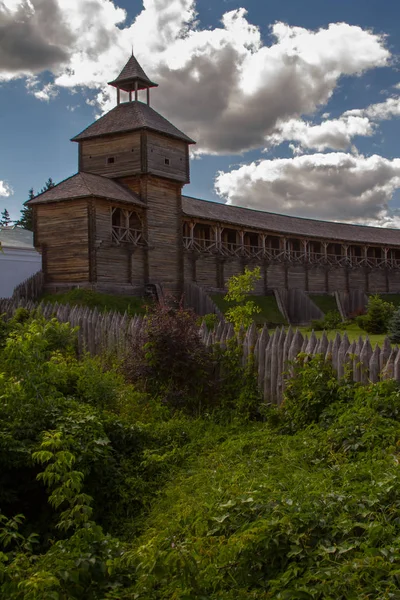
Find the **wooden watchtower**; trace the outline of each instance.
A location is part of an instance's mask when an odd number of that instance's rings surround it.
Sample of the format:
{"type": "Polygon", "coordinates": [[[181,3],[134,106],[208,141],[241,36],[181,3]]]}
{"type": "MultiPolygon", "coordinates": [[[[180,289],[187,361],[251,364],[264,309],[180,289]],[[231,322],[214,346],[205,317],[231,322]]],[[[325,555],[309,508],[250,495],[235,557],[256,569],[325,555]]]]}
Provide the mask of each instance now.
{"type": "Polygon", "coordinates": [[[158,86],[148,78],[133,53],[119,76],[109,84],[117,90],[117,105],[71,140],[79,145],[79,170],[77,174],[28,202],[34,208],[35,246],[43,252],[43,268],[47,285],[53,287],[88,284],[101,289],[112,288],[116,290],[137,291],[147,283],[161,283],[165,289],[175,295],[181,294],[183,281],[182,188],[189,180],[189,145],[195,142],[150,107],[150,89],[158,86]],[[140,99],[145,93],[145,103],[140,99]]]}

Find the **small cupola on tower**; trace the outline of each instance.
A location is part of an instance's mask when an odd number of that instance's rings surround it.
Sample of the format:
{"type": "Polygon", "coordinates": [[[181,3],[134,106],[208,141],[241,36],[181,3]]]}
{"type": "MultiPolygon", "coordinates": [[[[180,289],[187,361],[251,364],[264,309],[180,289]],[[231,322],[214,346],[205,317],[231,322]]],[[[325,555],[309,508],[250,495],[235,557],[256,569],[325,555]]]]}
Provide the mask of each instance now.
{"type": "Polygon", "coordinates": [[[109,83],[109,84],[117,89],[117,104],[119,105],[121,101],[121,90],[129,93],[129,101],[132,102],[133,91],[134,93],[134,100],[138,102],[138,92],[141,90],[147,90],[147,105],[150,105],[150,88],[158,87],[158,85],[150,80],[135,57],[132,52],[132,54],[127,63],[117,78],[109,83]]]}

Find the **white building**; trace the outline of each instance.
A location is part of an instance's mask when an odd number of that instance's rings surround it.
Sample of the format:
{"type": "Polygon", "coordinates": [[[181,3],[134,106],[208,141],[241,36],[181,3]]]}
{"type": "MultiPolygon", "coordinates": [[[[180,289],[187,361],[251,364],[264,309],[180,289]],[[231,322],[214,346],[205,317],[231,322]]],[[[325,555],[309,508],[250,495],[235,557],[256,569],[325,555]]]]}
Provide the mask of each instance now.
{"type": "Polygon", "coordinates": [[[15,227],[0,227],[0,241],[1,245],[0,258],[0,298],[7,298],[12,296],[15,287],[42,269],[42,260],[41,256],[35,249],[33,243],[33,233],[24,229],[15,227]]]}

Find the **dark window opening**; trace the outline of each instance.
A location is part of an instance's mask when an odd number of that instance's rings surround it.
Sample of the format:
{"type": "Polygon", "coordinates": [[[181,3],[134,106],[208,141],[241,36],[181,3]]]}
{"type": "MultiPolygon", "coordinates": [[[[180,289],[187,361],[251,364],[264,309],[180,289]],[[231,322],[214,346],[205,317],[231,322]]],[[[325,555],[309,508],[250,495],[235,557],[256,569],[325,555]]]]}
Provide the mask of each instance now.
{"type": "Polygon", "coordinates": [[[228,229],[224,229],[222,235],[222,242],[230,247],[236,245],[238,240],[237,239],[237,232],[236,230],[228,229]]]}
{"type": "Polygon", "coordinates": [[[124,217],[123,210],[119,208],[117,208],[113,210],[112,215],[112,227],[123,227],[124,225],[125,218],[124,217]]]}
{"type": "Polygon", "coordinates": [[[211,227],[208,225],[196,223],[194,229],[193,233],[196,243],[203,247],[205,247],[212,242],[212,234],[211,227]]]}
{"type": "Polygon", "coordinates": [[[301,250],[301,241],[297,239],[289,239],[288,242],[288,248],[293,252],[300,252],[301,250]]]}
{"type": "Polygon", "coordinates": [[[362,256],[362,248],[359,246],[351,246],[350,249],[350,256],[361,258],[362,256]]]}
{"type": "Polygon", "coordinates": [[[280,248],[280,238],[278,237],[272,236],[267,238],[267,245],[268,245],[270,249],[274,249],[279,250],[280,248]]]}
{"type": "Polygon", "coordinates": [[[170,165],[170,159],[166,158],[164,159],[165,165],[170,165]]]}
{"type": "Polygon", "coordinates": [[[115,158],[113,157],[108,157],[107,160],[107,164],[111,164],[115,163],[115,158]]]}
{"type": "Polygon", "coordinates": [[[247,246],[254,247],[258,247],[259,245],[259,237],[257,233],[250,232],[246,232],[244,236],[244,245],[247,246]]]}
{"type": "Polygon", "coordinates": [[[340,244],[334,244],[330,243],[332,244],[328,244],[327,250],[327,254],[339,256],[341,256],[342,252],[341,251],[342,248],[340,244]]]}
{"type": "Polygon", "coordinates": [[[310,254],[322,254],[322,246],[320,242],[317,242],[313,241],[315,242],[310,242],[309,245],[310,254]]]}

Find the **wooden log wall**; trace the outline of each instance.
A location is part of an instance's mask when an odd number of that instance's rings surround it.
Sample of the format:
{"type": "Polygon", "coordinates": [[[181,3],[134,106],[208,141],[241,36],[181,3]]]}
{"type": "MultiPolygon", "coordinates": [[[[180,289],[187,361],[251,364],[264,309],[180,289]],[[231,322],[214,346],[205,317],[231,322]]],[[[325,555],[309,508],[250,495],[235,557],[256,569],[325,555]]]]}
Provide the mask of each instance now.
{"type": "Polygon", "coordinates": [[[89,280],[89,251],[88,228],[88,202],[86,198],[79,200],[70,200],[64,203],[56,202],[39,204],[34,207],[35,217],[35,247],[42,252],[43,268],[47,283],[57,282],[76,283],[89,280]]]}
{"type": "Polygon", "coordinates": [[[356,292],[360,290],[364,293],[400,293],[400,272],[396,269],[366,269],[362,267],[349,269],[335,265],[325,267],[309,264],[298,265],[282,262],[269,263],[262,259],[254,259],[244,261],[240,258],[220,256],[216,253],[205,254],[185,252],[185,278],[195,282],[207,288],[223,288],[226,281],[231,275],[241,273],[246,263],[251,269],[258,265],[261,269],[262,281],[258,283],[257,293],[263,294],[266,289],[272,290],[276,288],[297,289],[313,293],[356,292]]]}
{"type": "Polygon", "coordinates": [[[148,283],[161,283],[166,292],[179,298],[183,292],[183,246],[182,221],[181,184],[170,180],[147,176],[145,180],[146,186],[145,196],[148,209],[147,214],[145,235],[148,243],[148,283]]]}
{"type": "Polygon", "coordinates": [[[184,183],[188,183],[188,162],[187,143],[183,141],[165,136],[155,132],[149,131],[147,134],[147,168],[149,173],[160,176],[178,180],[184,183]]]}
{"type": "Polygon", "coordinates": [[[140,207],[137,207],[115,202],[111,204],[108,201],[97,199],[95,205],[95,218],[96,222],[95,233],[96,271],[96,279],[99,283],[124,284],[144,288],[146,252],[145,248],[139,246],[135,247],[131,244],[121,243],[119,246],[112,242],[112,222],[111,211],[113,207],[118,207],[129,210],[136,211],[144,222],[144,214],[140,207]]]}
{"type": "Polygon", "coordinates": [[[275,296],[279,295],[281,300],[278,304],[279,307],[284,306],[285,308],[285,315],[287,315],[287,319],[290,324],[297,324],[297,325],[309,323],[315,319],[322,319],[325,315],[304,291],[300,289],[290,289],[288,290],[280,289],[275,291],[275,296]]]}
{"type": "Polygon", "coordinates": [[[112,135],[101,138],[90,139],[80,142],[80,155],[79,170],[109,177],[121,177],[141,172],[141,136],[140,132],[133,132],[117,135],[112,135]]]}
{"type": "Polygon", "coordinates": [[[213,314],[217,315],[219,321],[225,321],[223,313],[219,309],[208,294],[200,287],[190,282],[185,282],[184,289],[184,307],[193,309],[197,315],[202,316],[209,314],[213,314]]]}

